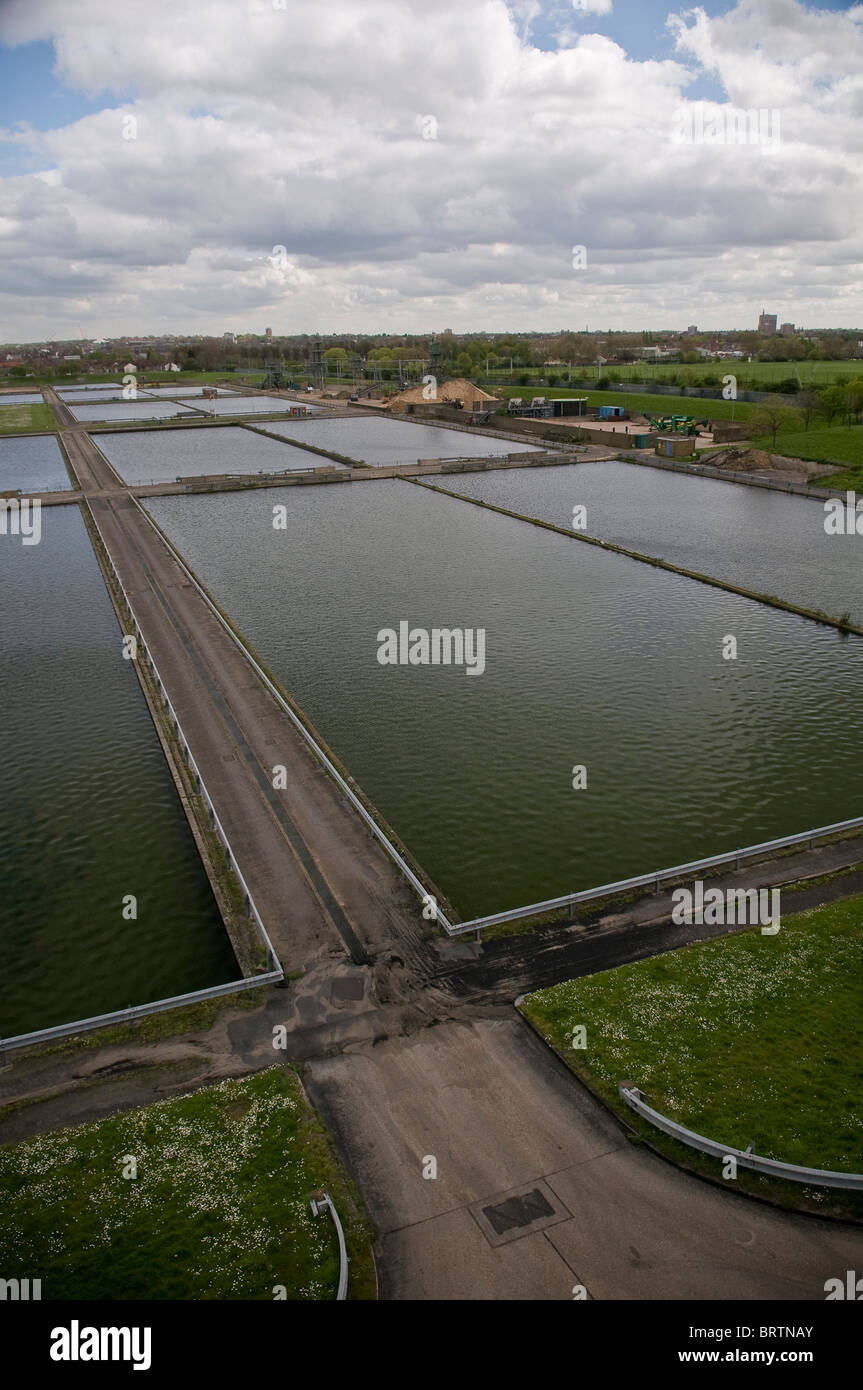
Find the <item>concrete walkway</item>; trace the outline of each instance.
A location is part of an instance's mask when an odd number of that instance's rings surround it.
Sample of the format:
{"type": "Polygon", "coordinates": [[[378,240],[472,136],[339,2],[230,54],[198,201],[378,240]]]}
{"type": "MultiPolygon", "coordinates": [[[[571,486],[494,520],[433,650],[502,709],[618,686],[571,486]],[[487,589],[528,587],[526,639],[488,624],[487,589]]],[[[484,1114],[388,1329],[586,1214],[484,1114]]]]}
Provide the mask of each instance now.
{"type": "Polygon", "coordinates": [[[403,1300],[571,1300],[579,1284],[591,1299],[823,1300],[825,1280],[863,1266],[863,1231],[780,1212],[682,1173],[644,1148],[633,1146],[612,1116],[582,1087],[519,1019],[444,1024],[416,1037],[308,1064],[305,1084],[341,1146],[380,1233],[376,1251],[383,1298],[403,1300]],[[438,1177],[422,1176],[433,1156],[438,1177]]]}
{"type": "Polygon", "coordinates": [[[181,724],[190,747],[283,966],[288,972],[305,968],[326,954],[346,952],[355,963],[368,961],[397,942],[403,958],[424,959],[423,926],[418,902],[267,690],[108,465],[82,426],[71,426],[62,438],[181,724]],[[287,769],[287,788],[275,791],[272,784],[276,765],[287,769]]]}

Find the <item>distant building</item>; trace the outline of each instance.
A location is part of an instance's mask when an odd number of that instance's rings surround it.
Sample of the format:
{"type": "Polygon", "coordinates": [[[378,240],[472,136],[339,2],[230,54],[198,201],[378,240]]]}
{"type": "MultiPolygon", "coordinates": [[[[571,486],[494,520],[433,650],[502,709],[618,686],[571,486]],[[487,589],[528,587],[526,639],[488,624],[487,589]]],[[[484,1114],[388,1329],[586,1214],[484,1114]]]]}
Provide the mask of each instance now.
{"type": "Polygon", "coordinates": [[[687,335],[694,335],[698,333],[697,325],[692,324],[688,326],[686,330],[687,335]]]}
{"type": "Polygon", "coordinates": [[[795,331],[795,327],[793,323],[787,322],[780,325],[780,332],[782,335],[789,336],[793,335],[795,331]]]}
{"type": "MultiPolygon", "coordinates": [[[[235,342],[235,334],[229,331],[223,332],[223,338],[232,342],[235,342]]],[[[775,325],[775,319],[774,321],[774,327],[775,325]]]]}
{"type": "Polygon", "coordinates": [[[758,334],[765,335],[775,334],[777,330],[777,315],[771,315],[762,311],[758,320],[758,334]]]}
{"type": "Polygon", "coordinates": [[[271,327],[267,327],[265,330],[265,334],[266,338],[272,338],[273,334],[273,331],[271,327]]]}

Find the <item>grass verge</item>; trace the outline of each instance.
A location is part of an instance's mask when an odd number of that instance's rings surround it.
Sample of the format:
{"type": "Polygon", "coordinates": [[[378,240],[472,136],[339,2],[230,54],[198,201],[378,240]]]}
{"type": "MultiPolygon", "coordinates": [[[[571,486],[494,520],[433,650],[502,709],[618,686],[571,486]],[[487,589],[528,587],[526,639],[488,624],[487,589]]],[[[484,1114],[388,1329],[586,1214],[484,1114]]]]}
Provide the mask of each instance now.
{"type": "MultiPolygon", "coordinates": [[[[859,1039],[863,992],[859,963],[863,934],[863,897],[855,897],[785,918],[777,937],[763,937],[758,929],[687,946],[652,959],[575,980],[526,996],[522,1011],[577,1076],[652,1146],[688,1167],[719,1178],[722,1164],[667,1138],[626,1108],[618,1096],[618,1085],[625,1080],[639,1086],[651,1106],[698,1133],[742,1150],[752,1143],[757,1154],[794,1164],[863,1173],[863,1116],[859,1104],[861,1074],[859,1039]],[[571,1046],[576,1025],[586,1027],[586,1049],[571,1046]]],[[[863,1218],[863,1194],[812,1188],[739,1170],[738,1187],[793,1207],[863,1218]]]]}
{"type": "Polygon", "coordinates": [[[373,1299],[375,1287],[369,1229],[356,1197],[331,1148],[324,1127],[307,1100],[296,1073],[284,1066],[97,1122],[0,1148],[0,1183],[5,1217],[0,1235],[0,1265],[6,1277],[41,1277],[43,1299],[271,1300],[282,1285],[289,1300],[334,1300],[339,1272],[338,1240],[330,1217],[312,1217],[307,1199],[314,1189],[325,1188],[332,1196],[344,1227],[350,1260],[349,1298],[373,1299]]]}
{"type": "Polygon", "coordinates": [[[779,432],[775,445],[769,437],[762,437],[753,441],[756,447],[789,457],[844,466],[843,472],[813,479],[813,484],[835,493],[847,488],[863,491],[863,424],[849,427],[842,426],[791,433],[779,432]]]}
{"type": "Polygon", "coordinates": [[[56,421],[51,407],[46,404],[22,405],[3,405],[0,400],[0,435],[52,431],[57,429],[56,421]]]}

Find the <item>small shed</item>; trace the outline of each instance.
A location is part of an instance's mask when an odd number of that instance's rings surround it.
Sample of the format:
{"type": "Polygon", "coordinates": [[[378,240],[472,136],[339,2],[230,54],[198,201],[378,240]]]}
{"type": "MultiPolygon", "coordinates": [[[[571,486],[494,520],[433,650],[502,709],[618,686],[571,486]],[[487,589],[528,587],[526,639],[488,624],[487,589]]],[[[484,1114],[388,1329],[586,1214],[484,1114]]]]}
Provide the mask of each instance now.
{"type": "Polygon", "coordinates": [[[566,397],[568,398],[551,398],[550,402],[554,417],[579,416],[585,415],[587,411],[587,397],[579,398],[566,397]]]}
{"type": "Polygon", "coordinates": [[[600,405],[598,413],[598,419],[603,420],[623,419],[626,418],[627,412],[625,407],[618,405],[600,405]]]}
{"type": "Polygon", "coordinates": [[[673,458],[687,458],[693,451],[693,442],[689,436],[674,434],[676,435],[661,435],[657,438],[655,448],[658,455],[673,458]]]}

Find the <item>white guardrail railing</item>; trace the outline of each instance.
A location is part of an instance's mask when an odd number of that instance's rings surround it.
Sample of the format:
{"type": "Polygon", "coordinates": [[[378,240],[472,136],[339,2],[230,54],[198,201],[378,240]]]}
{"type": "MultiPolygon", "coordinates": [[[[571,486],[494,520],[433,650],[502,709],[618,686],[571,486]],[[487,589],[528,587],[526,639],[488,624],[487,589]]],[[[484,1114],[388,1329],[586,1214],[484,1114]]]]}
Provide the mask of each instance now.
{"type": "Polygon", "coordinates": [[[848,1173],[804,1167],[762,1157],[751,1152],[751,1146],[743,1151],[714,1141],[689,1130],[647,1105],[639,1088],[621,1086],[617,1089],[625,1104],[663,1132],[687,1146],[722,1160],[733,1158],[738,1166],[749,1168],[762,1174],[814,1186],[858,1190],[863,1189],[863,1174],[848,1173]]]}
{"type": "Polygon", "coordinates": [[[703,869],[733,864],[738,870],[745,860],[761,854],[808,842],[813,849],[816,839],[857,829],[863,828],[863,816],[853,819],[709,857],[608,884],[464,922],[451,927],[450,934],[459,934],[542,914],[641,887],[652,887],[658,892],[663,882],[684,877],[703,869]]]}
{"type": "Polygon", "coordinates": [[[133,501],[209,608],[213,615],[253,669],[319,761],[335,782],[422,901],[434,903],[435,921],[451,935],[454,929],[432,893],[424,885],[356,794],[237,634],[224,617],[171,542],[137,498],[133,496],[133,501]]]}
{"type": "Polygon", "coordinates": [[[244,909],[254,922],[267,955],[268,972],[244,977],[238,980],[143,1004],[27,1033],[0,1039],[0,1056],[7,1051],[48,1042],[70,1035],[116,1024],[128,1023],[138,1018],[244,990],[284,981],[284,972],[247,883],[238,865],[230,842],[199,770],[155,662],[145,642],[128,597],[88,499],[84,498],[129,614],[136,639],[150,666],[187,766],[194,777],[196,789],[207,809],[211,828],[216,832],[224,848],[226,867],[232,871],[243,894],[244,909]]]}

